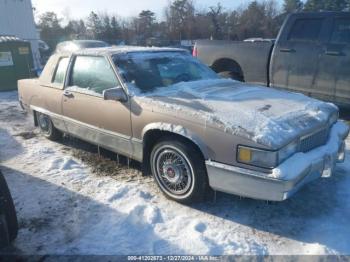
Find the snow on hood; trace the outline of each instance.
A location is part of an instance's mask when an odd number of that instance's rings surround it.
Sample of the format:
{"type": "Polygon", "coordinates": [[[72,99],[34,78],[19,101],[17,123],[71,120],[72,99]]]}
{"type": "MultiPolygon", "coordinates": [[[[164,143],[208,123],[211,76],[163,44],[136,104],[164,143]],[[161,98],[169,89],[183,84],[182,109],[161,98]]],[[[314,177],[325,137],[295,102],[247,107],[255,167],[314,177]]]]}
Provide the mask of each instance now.
{"type": "Polygon", "coordinates": [[[304,134],[322,126],[327,124],[331,115],[337,113],[338,109],[334,105],[319,101],[300,94],[277,90],[270,88],[250,85],[231,80],[223,79],[217,79],[213,80],[206,80],[191,82],[184,82],[166,87],[158,88],[151,92],[145,93],[140,93],[140,90],[129,84],[129,91],[138,97],[144,97],[143,101],[147,101],[151,103],[155,111],[158,106],[161,108],[170,108],[173,112],[180,111],[188,114],[197,115],[204,117],[206,122],[222,128],[227,132],[248,138],[260,144],[271,147],[276,148],[280,147],[291,141],[301,134],[304,134]]]}

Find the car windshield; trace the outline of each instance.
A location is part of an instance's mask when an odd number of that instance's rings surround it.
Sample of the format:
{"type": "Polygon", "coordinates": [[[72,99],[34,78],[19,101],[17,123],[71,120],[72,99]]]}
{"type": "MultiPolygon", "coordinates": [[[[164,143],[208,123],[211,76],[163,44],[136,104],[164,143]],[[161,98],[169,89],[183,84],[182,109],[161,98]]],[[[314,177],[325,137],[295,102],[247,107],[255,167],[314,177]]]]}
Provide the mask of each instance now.
{"type": "Polygon", "coordinates": [[[171,52],[133,52],[125,54],[120,54],[113,56],[114,62],[126,83],[135,85],[142,92],[150,92],[157,88],[170,88],[175,84],[182,82],[190,82],[209,79],[217,79],[219,78],[216,73],[186,52],[171,52]]]}

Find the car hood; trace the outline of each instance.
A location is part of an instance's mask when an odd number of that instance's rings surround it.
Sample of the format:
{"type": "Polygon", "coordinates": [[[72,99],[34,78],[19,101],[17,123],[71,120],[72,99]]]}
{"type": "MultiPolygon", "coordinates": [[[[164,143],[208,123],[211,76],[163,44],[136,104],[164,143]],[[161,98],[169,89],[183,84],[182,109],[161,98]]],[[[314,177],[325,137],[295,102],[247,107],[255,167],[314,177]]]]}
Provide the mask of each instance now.
{"type": "Polygon", "coordinates": [[[337,114],[338,110],[336,106],[310,98],[301,94],[293,93],[255,85],[251,85],[231,80],[221,79],[217,80],[205,80],[186,83],[180,83],[169,87],[159,88],[150,93],[135,95],[143,98],[142,101],[152,104],[152,111],[164,113],[166,111],[179,117],[190,117],[194,120],[202,119],[205,126],[220,128],[222,131],[245,137],[263,145],[273,148],[278,148],[290,142],[300,136],[319,128],[326,127],[333,115],[337,114]]]}

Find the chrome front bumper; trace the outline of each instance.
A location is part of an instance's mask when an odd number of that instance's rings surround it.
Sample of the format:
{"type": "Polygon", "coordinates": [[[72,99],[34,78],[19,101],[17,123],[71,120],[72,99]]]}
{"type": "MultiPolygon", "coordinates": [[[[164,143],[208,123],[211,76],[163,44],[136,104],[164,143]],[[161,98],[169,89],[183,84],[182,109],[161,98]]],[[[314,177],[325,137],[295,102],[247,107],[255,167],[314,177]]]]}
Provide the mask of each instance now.
{"type": "MultiPolygon", "coordinates": [[[[209,184],[214,190],[246,197],[257,199],[275,201],[282,201],[288,199],[298,191],[302,187],[306,184],[320,177],[329,177],[334,169],[337,162],[343,162],[345,157],[345,144],[344,140],[348,134],[349,129],[345,127],[344,131],[333,135],[338,137],[330,139],[326,145],[304,154],[303,156],[310,158],[309,164],[302,169],[298,168],[294,175],[283,178],[275,178],[270,174],[263,173],[210,161],[206,161],[206,165],[209,179],[209,184]],[[334,146],[334,141],[337,141],[336,146],[334,146]],[[323,153],[315,154],[319,152],[323,153]]],[[[289,160],[293,163],[293,159],[289,160]]]]}

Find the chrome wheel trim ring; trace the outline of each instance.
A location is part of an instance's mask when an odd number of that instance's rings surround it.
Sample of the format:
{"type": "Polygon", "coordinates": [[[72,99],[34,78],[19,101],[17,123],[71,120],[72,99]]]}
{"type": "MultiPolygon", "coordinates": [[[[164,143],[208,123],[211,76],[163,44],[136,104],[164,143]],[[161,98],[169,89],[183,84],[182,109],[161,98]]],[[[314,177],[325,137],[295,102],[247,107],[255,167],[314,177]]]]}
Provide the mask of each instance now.
{"type": "Polygon", "coordinates": [[[193,191],[195,183],[194,171],[190,161],[187,157],[182,151],[175,147],[170,145],[163,145],[155,151],[153,155],[152,162],[152,170],[156,180],[164,192],[173,198],[178,199],[184,199],[191,195],[193,191]],[[165,160],[171,155],[175,157],[175,158],[168,158],[168,162],[165,160]],[[173,161],[176,157],[178,161],[173,161]]]}

